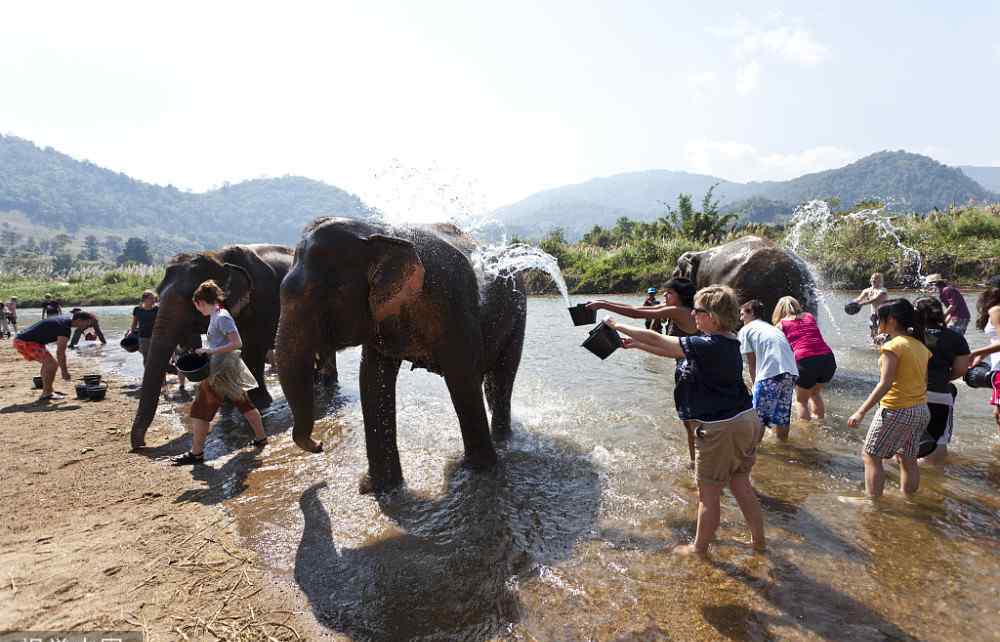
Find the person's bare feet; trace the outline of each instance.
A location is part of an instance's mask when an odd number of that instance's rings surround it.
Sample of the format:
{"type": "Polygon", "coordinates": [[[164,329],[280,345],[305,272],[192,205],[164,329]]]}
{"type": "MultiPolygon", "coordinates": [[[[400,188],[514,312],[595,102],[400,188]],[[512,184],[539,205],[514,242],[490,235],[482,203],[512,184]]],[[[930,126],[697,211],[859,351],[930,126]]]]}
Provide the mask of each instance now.
{"type": "Polygon", "coordinates": [[[671,554],[686,557],[696,556],[707,560],[707,552],[698,551],[694,544],[686,544],[684,545],[678,545],[672,549],[671,554]]]}

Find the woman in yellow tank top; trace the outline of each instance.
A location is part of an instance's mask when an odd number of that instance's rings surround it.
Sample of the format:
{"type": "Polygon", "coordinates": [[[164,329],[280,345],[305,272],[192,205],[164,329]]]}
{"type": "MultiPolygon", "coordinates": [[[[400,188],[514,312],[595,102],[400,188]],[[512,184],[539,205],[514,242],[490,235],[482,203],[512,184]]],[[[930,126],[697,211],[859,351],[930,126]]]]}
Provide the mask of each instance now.
{"type": "Polygon", "coordinates": [[[900,488],[906,494],[915,493],[919,486],[919,470],[917,462],[919,439],[930,420],[930,415],[927,405],[927,368],[931,353],[924,344],[924,329],[920,324],[911,303],[905,299],[893,299],[881,305],[876,311],[879,332],[889,337],[880,348],[880,381],[862,405],[848,420],[848,425],[853,428],[859,425],[868,411],[878,403],[878,408],[867,433],[863,450],[866,492],[871,498],[880,497],[883,492],[885,479],[882,460],[896,456],[900,464],[900,488]]]}

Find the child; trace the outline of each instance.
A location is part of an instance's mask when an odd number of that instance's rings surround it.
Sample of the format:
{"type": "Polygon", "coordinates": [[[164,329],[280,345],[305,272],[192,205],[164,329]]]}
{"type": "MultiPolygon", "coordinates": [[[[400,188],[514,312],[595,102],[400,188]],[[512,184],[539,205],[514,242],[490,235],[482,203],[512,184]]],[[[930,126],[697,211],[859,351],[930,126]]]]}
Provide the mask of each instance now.
{"type": "Polygon", "coordinates": [[[693,317],[700,335],[683,337],[664,336],[642,328],[607,322],[628,337],[623,342],[624,348],[636,348],[658,355],[683,360],[678,369],[675,399],[679,416],[694,430],[696,452],[695,467],[699,493],[699,506],[695,543],[674,549],[676,553],[705,555],[719,525],[720,517],[720,499],[723,488],[728,485],[742,512],[750,530],[754,549],[760,551],[766,548],[762,512],[749,476],[755,462],[756,448],[762,434],[761,424],[742,379],[743,365],[739,342],[733,331],[738,324],[739,307],[732,288],[712,285],[699,290],[694,299],[693,317]]]}
{"type": "Polygon", "coordinates": [[[880,349],[880,381],[863,404],[848,420],[848,425],[856,429],[870,408],[879,405],[866,436],[863,452],[866,491],[869,497],[878,498],[883,494],[885,480],[882,460],[897,455],[900,465],[900,487],[904,494],[914,494],[919,488],[919,472],[917,457],[920,437],[930,422],[930,413],[927,406],[927,380],[928,362],[932,355],[924,343],[925,334],[911,303],[905,299],[891,299],[877,309],[878,332],[888,337],[880,349]]]}
{"type": "Polygon", "coordinates": [[[760,300],[754,299],[743,304],[740,308],[740,318],[744,325],[738,335],[742,352],[746,360],[753,386],[752,392],[753,404],[763,425],[773,427],[779,440],[784,441],[788,439],[792,401],[796,382],[799,374],[793,351],[785,335],[777,328],[763,320],[764,306],[760,300]]]}

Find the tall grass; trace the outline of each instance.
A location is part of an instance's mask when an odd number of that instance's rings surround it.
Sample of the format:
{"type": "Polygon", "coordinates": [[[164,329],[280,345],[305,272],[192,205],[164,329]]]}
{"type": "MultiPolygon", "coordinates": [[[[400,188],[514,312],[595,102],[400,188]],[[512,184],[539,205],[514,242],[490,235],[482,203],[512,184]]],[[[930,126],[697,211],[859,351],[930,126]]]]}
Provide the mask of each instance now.
{"type": "Polygon", "coordinates": [[[6,301],[12,296],[17,296],[19,307],[39,307],[46,294],[50,294],[62,303],[63,307],[125,304],[139,301],[142,290],[155,288],[163,278],[164,266],[133,265],[118,267],[88,265],[75,268],[58,277],[22,264],[8,265],[4,263],[0,269],[0,299],[6,301]]]}

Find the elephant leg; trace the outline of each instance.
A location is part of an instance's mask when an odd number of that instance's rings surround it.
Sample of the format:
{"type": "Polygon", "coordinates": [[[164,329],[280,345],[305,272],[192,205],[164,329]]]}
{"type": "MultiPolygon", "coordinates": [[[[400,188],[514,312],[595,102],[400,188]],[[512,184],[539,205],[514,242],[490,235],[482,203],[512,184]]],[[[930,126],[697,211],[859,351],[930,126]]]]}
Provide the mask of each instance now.
{"type": "Polygon", "coordinates": [[[493,369],[485,374],[484,381],[485,394],[491,413],[491,428],[493,439],[500,440],[508,438],[511,433],[511,400],[514,383],[521,359],[523,344],[523,321],[519,333],[516,329],[493,369]]]}
{"type": "Polygon", "coordinates": [[[360,490],[363,494],[389,491],[401,485],[403,480],[396,435],[396,382],[401,361],[383,355],[366,343],[363,347],[360,368],[360,384],[368,463],[368,473],[361,481],[360,490]]]}
{"type": "Polygon", "coordinates": [[[491,468],[496,464],[497,456],[490,437],[489,428],[483,397],[483,378],[466,371],[446,371],[444,377],[459,420],[464,446],[465,465],[477,469],[491,468]]]}
{"type": "Polygon", "coordinates": [[[261,409],[268,407],[273,400],[267,389],[264,374],[266,352],[244,346],[243,359],[258,385],[256,389],[251,390],[246,394],[256,408],[261,409]]]}

